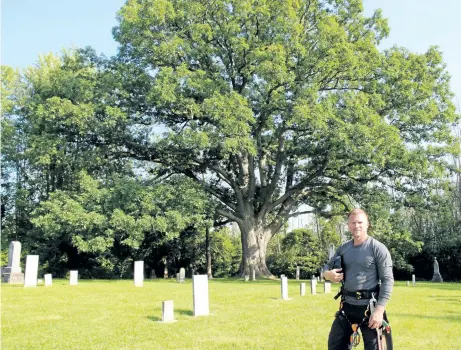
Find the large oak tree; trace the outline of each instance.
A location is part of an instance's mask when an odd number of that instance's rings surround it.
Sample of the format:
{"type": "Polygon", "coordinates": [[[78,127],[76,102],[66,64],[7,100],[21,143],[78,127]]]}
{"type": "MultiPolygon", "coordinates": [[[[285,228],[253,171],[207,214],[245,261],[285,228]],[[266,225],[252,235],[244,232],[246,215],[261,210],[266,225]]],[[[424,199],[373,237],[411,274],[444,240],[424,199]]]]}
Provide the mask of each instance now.
{"type": "Polygon", "coordinates": [[[335,208],[348,209],[364,190],[391,191],[396,199],[404,199],[407,193],[428,191],[433,179],[442,177],[446,168],[445,155],[457,152],[457,146],[450,134],[450,124],[457,119],[444,63],[437,48],[429,48],[426,53],[416,54],[397,47],[381,52],[377,47],[388,32],[387,23],[378,10],[370,18],[364,15],[361,1],[357,0],[252,0],[128,0],[118,15],[119,23],[113,34],[120,44],[119,67],[125,68],[123,85],[115,93],[120,93],[120,105],[127,114],[128,123],[118,136],[120,144],[129,156],[161,166],[167,172],[181,173],[193,179],[221,204],[218,214],[238,223],[242,237],[242,257],[240,273],[245,275],[253,265],[258,275],[271,276],[265,262],[267,243],[292,216],[308,209],[325,214],[335,208]]]}

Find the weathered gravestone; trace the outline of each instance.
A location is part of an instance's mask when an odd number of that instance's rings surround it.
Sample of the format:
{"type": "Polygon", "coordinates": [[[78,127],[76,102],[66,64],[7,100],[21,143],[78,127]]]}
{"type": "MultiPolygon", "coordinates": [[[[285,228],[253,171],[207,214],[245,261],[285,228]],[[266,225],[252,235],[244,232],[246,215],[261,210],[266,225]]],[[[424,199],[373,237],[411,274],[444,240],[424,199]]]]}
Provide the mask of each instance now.
{"type": "Polygon", "coordinates": [[[300,296],[305,296],[306,292],[306,283],[301,283],[300,286],[300,296]]]}
{"type": "Polygon", "coordinates": [[[179,283],[184,283],[185,281],[185,268],[181,267],[183,268],[180,268],[179,277],[179,283]]]}
{"type": "Polygon", "coordinates": [[[413,286],[415,286],[416,280],[415,281],[415,276],[416,275],[412,274],[412,282],[413,286]]]}
{"type": "Polygon", "coordinates": [[[192,275],[193,297],[193,305],[194,309],[193,314],[195,316],[201,316],[209,314],[209,307],[208,284],[208,275],[192,275]]]}
{"type": "Polygon", "coordinates": [[[244,278],[245,282],[248,282],[250,280],[250,276],[249,275],[245,275],[244,278]]]}
{"type": "Polygon", "coordinates": [[[137,287],[143,287],[144,275],[144,261],[135,261],[134,266],[134,285],[137,287]]]}
{"type": "Polygon", "coordinates": [[[20,263],[21,245],[19,241],[12,241],[9,246],[8,259],[8,263],[6,267],[2,269],[2,282],[12,284],[24,284],[24,274],[21,270],[20,263]]]}
{"type": "Polygon", "coordinates": [[[439,269],[439,265],[437,261],[436,257],[434,257],[434,261],[433,266],[434,271],[432,279],[432,282],[443,282],[443,279],[440,273],[439,269]]]}
{"type": "Polygon", "coordinates": [[[256,280],[256,272],[254,267],[252,267],[251,270],[251,280],[254,281],[256,280]]]}
{"type": "Polygon", "coordinates": [[[26,258],[25,274],[24,283],[24,287],[33,287],[37,286],[38,264],[39,256],[37,255],[27,255],[26,258]]]}
{"type": "Polygon", "coordinates": [[[167,300],[162,302],[162,322],[174,322],[174,301],[172,300],[167,300]]]}
{"type": "Polygon", "coordinates": [[[176,273],[176,282],[179,283],[180,281],[180,273],[178,273],[180,272],[176,273]]]}
{"type": "Polygon", "coordinates": [[[78,285],[78,270],[71,270],[70,272],[70,276],[69,285],[78,285]]]}
{"type": "Polygon", "coordinates": [[[44,276],[45,286],[51,286],[52,284],[52,274],[45,274],[44,276]]]}
{"type": "Polygon", "coordinates": [[[298,266],[296,266],[296,280],[299,280],[300,278],[300,267],[298,266]]]}
{"type": "Polygon", "coordinates": [[[164,269],[164,278],[167,279],[168,277],[168,269],[166,266],[164,269]]]}

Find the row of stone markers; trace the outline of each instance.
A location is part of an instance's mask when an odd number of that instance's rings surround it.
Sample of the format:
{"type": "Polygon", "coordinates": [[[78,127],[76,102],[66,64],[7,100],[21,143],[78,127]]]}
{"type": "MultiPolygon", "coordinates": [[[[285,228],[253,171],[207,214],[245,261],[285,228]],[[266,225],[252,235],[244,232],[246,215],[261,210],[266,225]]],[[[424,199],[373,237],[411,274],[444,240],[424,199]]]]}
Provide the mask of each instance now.
{"type": "MultiPolygon", "coordinates": [[[[284,300],[291,300],[288,296],[288,279],[283,274],[281,277],[281,298],[284,300]]],[[[318,280],[313,278],[310,282],[311,288],[311,294],[314,295],[316,294],[317,284],[318,280]]],[[[326,281],[324,284],[324,293],[331,293],[331,282],[326,281]]],[[[301,283],[300,286],[300,295],[305,297],[306,293],[306,283],[301,283]]]]}
{"type": "MultiPolygon", "coordinates": [[[[38,280],[38,273],[39,255],[26,255],[25,273],[23,273],[20,264],[21,244],[17,241],[11,241],[9,248],[8,263],[7,267],[2,270],[2,282],[12,284],[22,284],[26,287],[33,287],[37,286],[38,280]]],[[[74,270],[70,272],[70,285],[78,285],[78,271],[74,270]]],[[[52,274],[44,274],[44,282],[45,286],[52,286],[52,274]]]]}

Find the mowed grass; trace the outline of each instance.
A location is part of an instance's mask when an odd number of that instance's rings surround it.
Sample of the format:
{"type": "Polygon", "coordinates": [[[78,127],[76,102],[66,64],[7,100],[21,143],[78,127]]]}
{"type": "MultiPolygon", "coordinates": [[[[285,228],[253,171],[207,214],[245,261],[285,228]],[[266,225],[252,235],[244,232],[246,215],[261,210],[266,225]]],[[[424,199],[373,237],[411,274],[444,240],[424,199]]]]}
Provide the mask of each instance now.
{"type": "MultiPolygon", "coordinates": [[[[51,287],[38,286],[34,288],[27,288],[2,284],[1,293],[2,349],[327,349],[327,336],[339,303],[333,299],[338,287],[333,284],[332,293],[324,295],[322,282],[317,285],[317,295],[311,295],[309,281],[289,281],[289,300],[281,300],[280,282],[271,280],[250,282],[228,279],[214,279],[209,282],[210,316],[193,317],[192,281],[188,278],[184,284],[179,284],[174,280],[145,280],[144,287],[134,287],[133,281],[80,280],[78,286],[69,286],[67,280],[54,280],[51,287]],[[161,323],[163,300],[174,300],[176,323],[161,323]],[[306,296],[300,297],[299,282],[306,282],[306,296]]],[[[414,287],[407,287],[405,282],[396,282],[391,300],[387,309],[393,332],[395,349],[461,349],[461,283],[419,283],[414,287]]],[[[363,349],[362,343],[357,349],[363,349]]]]}

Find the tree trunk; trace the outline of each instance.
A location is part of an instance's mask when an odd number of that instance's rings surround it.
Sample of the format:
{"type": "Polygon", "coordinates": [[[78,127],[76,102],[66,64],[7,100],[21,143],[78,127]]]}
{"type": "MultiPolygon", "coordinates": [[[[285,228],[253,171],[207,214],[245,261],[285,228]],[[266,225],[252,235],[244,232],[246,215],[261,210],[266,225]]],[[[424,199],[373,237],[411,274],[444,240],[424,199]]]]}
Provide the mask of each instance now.
{"type": "Polygon", "coordinates": [[[211,254],[210,239],[210,235],[209,228],[207,225],[206,230],[206,255],[207,267],[207,271],[208,279],[212,279],[212,267],[211,254]]]}
{"type": "Polygon", "coordinates": [[[254,269],[257,277],[275,278],[274,277],[267,267],[266,262],[266,252],[268,243],[273,233],[262,225],[255,224],[251,221],[239,225],[241,233],[242,243],[242,258],[240,266],[239,275],[242,277],[246,275],[251,275],[251,269],[254,269]]]}

